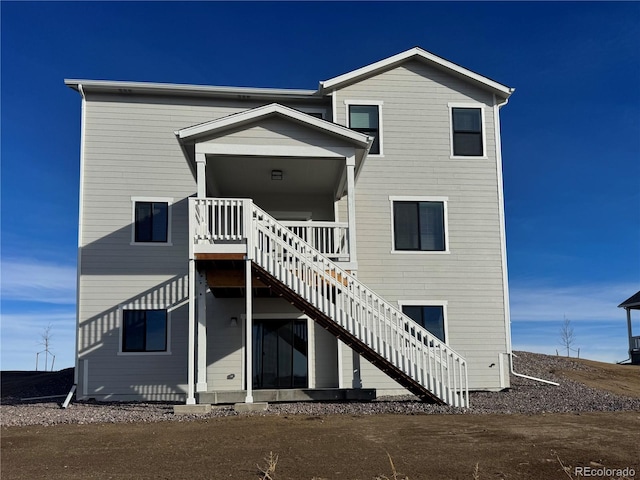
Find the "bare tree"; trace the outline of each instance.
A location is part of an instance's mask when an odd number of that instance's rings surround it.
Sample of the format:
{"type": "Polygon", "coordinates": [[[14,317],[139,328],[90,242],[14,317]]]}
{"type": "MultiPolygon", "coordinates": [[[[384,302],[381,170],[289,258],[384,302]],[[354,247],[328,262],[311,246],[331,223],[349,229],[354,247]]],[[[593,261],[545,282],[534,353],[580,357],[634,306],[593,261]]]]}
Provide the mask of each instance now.
{"type": "Polygon", "coordinates": [[[575,343],[574,329],[569,319],[564,315],[564,320],[562,326],[560,330],[560,342],[563,347],[566,348],[568,358],[575,343]]]}
{"type": "Polygon", "coordinates": [[[47,371],[47,367],[49,363],[49,354],[52,358],[50,369],[52,372],[55,360],[55,356],[50,350],[51,340],[53,336],[51,332],[52,326],[50,323],[44,330],[41,335],[41,340],[38,344],[43,346],[46,348],[36,354],[36,372],[38,369],[38,362],[40,354],[45,353],[45,362],[44,371],[47,371]]]}

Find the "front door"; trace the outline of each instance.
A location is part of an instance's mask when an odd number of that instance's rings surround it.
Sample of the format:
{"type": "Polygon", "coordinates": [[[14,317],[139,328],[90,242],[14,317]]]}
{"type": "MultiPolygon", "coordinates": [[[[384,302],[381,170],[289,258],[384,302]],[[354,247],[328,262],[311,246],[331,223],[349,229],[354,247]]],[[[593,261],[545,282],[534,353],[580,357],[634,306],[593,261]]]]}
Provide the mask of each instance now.
{"type": "Polygon", "coordinates": [[[262,389],[308,388],[307,326],[307,320],[291,320],[261,319],[254,321],[253,330],[253,389],[262,389]]]}

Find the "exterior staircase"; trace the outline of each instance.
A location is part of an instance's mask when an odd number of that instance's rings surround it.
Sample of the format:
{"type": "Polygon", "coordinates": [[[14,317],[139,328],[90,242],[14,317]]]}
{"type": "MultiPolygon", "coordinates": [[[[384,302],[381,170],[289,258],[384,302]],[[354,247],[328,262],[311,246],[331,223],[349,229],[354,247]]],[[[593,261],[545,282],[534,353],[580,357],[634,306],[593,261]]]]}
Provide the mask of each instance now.
{"type": "Polygon", "coordinates": [[[252,269],[261,281],[394,380],[424,401],[462,407],[469,407],[467,368],[466,360],[443,342],[379,296],[294,232],[248,200],[210,199],[192,199],[196,224],[193,234],[196,242],[226,245],[234,241],[246,244],[246,255],[252,262],[252,269]]]}

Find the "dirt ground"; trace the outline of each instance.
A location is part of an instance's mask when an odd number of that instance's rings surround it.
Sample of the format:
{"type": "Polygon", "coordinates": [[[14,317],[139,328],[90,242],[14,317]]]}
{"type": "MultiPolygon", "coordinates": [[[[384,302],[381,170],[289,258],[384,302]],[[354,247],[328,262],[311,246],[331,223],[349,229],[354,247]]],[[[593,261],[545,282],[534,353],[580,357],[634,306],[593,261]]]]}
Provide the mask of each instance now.
{"type": "Polygon", "coordinates": [[[2,458],[1,471],[3,479],[261,479],[257,465],[265,466],[264,457],[272,452],[279,457],[272,479],[357,479],[394,478],[387,454],[392,458],[400,478],[419,479],[473,479],[477,464],[479,479],[569,479],[560,462],[572,470],[577,466],[596,468],[633,468],[640,479],[640,412],[531,415],[418,415],[252,417],[247,416],[212,419],[194,422],[165,422],[150,424],[111,424],[8,428],[2,430],[2,458]]]}
{"type": "MultiPolygon", "coordinates": [[[[428,480],[463,479],[580,479],[574,467],[633,469],[634,473],[625,477],[616,472],[589,478],[640,479],[640,411],[629,412],[520,415],[392,415],[250,416],[229,417],[183,422],[136,423],[10,427],[1,428],[1,479],[251,479],[294,480],[349,479],[371,480],[394,479],[428,480]],[[260,474],[258,466],[266,467],[265,458],[272,452],[279,458],[270,478],[260,474]],[[391,456],[397,472],[395,478],[387,454],[391,456]]],[[[640,374],[637,366],[612,365],[582,360],[589,370],[563,370],[556,373],[600,389],[640,398],[640,374]]],[[[30,379],[3,373],[1,395],[34,396],[51,390],[52,377],[39,374],[30,379]]],[[[63,384],[72,377],[69,372],[63,371],[63,384]]]]}

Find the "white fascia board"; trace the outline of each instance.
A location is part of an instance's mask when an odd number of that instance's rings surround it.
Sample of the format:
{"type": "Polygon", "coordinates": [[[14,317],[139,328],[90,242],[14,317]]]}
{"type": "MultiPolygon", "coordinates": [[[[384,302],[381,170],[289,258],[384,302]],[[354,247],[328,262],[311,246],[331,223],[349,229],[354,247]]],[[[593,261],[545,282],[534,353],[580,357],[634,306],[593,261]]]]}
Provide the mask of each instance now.
{"type": "Polygon", "coordinates": [[[365,148],[369,145],[370,140],[368,136],[339,125],[311,116],[299,111],[276,103],[270,104],[234,114],[221,118],[183,129],[175,132],[176,136],[182,141],[203,135],[208,134],[249,123],[273,114],[277,114],[296,121],[344,138],[356,143],[365,148]]]}
{"type": "Polygon", "coordinates": [[[217,86],[144,82],[97,80],[65,79],[63,83],[74,90],[78,90],[78,86],[82,85],[85,91],[101,91],[113,93],[128,94],[138,93],[153,94],[182,95],[211,96],[242,96],[300,98],[319,97],[316,90],[241,87],[217,86]]]}
{"type": "Polygon", "coordinates": [[[322,92],[340,87],[344,83],[352,82],[360,77],[369,75],[389,68],[402,63],[410,59],[419,58],[437,65],[482,84],[499,93],[508,98],[515,90],[465,68],[422,49],[417,47],[408,50],[371,64],[325,81],[320,82],[319,92],[322,92]]]}

